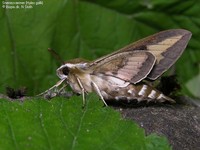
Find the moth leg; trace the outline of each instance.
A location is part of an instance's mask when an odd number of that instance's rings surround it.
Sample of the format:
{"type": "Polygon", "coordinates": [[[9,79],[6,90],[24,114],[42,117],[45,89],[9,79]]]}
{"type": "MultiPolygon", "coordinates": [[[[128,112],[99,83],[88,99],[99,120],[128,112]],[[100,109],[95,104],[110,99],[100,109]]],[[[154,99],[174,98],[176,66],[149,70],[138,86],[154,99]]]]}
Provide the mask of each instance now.
{"type": "Polygon", "coordinates": [[[92,82],[92,84],[96,93],[99,95],[105,106],[108,106],[105,101],[101,93],[99,87],[95,84],[97,83],[92,82]]]}
{"type": "Polygon", "coordinates": [[[60,93],[66,86],[67,88],[67,84],[65,84],[59,89],[58,93],[60,93]]]}
{"type": "Polygon", "coordinates": [[[79,78],[77,76],[76,78],[77,80],[82,92],[80,93],[82,93],[83,103],[83,109],[85,106],[85,90],[79,78]]]}
{"type": "Polygon", "coordinates": [[[46,93],[50,91],[55,88],[56,88],[62,84],[63,82],[64,80],[65,82],[65,78],[59,81],[53,86],[47,90],[37,95],[38,96],[44,95],[46,93]]]}

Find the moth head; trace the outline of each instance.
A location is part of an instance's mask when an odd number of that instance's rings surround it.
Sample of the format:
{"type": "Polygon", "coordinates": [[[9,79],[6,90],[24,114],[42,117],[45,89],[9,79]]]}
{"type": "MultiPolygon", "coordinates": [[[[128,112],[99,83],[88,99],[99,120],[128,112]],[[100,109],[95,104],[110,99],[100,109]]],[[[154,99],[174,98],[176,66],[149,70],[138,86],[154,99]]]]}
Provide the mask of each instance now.
{"type": "Polygon", "coordinates": [[[88,64],[87,62],[89,61],[79,58],[71,60],[70,60],[66,62],[57,69],[57,75],[61,80],[63,79],[67,79],[71,69],[72,73],[73,71],[85,68],[88,64]]]}
{"type": "Polygon", "coordinates": [[[69,72],[69,68],[67,64],[66,64],[62,65],[62,66],[58,68],[56,72],[57,72],[57,76],[61,79],[67,79],[69,72]]]}

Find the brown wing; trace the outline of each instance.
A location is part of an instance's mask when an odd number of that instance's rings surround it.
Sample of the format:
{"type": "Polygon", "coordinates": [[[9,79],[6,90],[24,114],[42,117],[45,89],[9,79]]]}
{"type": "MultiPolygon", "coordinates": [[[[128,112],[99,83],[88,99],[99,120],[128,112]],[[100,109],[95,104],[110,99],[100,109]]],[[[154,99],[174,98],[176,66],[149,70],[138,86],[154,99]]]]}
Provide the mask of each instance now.
{"type": "Polygon", "coordinates": [[[93,62],[95,64],[101,61],[106,58],[106,59],[118,53],[132,51],[136,51],[140,50],[145,51],[143,50],[148,51],[153,54],[156,58],[156,62],[152,70],[148,75],[147,78],[154,80],[164,73],[167,69],[171,67],[181,55],[184,50],[185,49],[192,34],[189,31],[181,29],[171,29],[173,30],[168,30],[160,32],[133,43],[111,54],[104,57],[100,58],[93,62]]]}
{"type": "Polygon", "coordinates": [[[152,54],[148,52],[144,51],[134,51],[130,52],[121,52],[106,58],[107,59],[103,59],[97,63],[95,65],[93,62],[89,68],[94,71],[90,74],[100,75],[101,74],[105,75],[112,76],[119,78],[123,80],[128,81],[135,84],[136,83],[140,81],[146,77],[152,69],[155,63],[155,56],[152,54]]]}

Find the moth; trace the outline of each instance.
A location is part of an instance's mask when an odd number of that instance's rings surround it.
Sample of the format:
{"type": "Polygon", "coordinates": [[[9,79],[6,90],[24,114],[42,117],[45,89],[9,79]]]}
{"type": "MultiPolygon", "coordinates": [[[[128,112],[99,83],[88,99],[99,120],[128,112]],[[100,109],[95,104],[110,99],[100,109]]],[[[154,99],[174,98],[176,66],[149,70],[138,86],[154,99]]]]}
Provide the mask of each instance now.
{"type": "Polygon", "coordinates": [[[183,29],[173,29],[160,32],[133,43],[119,50],[107,55],[97,59],[93,61],[90,61],[79,58],[67,61],[60,66],[57,70],[57,76],[61,79],[55,85],[46,91],[40,94],[48,93],[50,91],[54,91],[58,89],[62,83],[65,86],[69,85],[75,93],[81,94],[83,98],[83,107],[85,104],[85,94],[92,92],[94,92],[99,95],[105,106],[107,106],[106,101],[111,100],[137,100],[138,102],[143,101],[163,102],[167,101],[172,103],[176,102],[173,99],[165,95],[164,94],[145,82],[145,80],[151,80],[153,81],[160,77],[160,76],[172,66],[181,55],[186,47],[190,39],[192,34],[188,31],[183,29]]]}

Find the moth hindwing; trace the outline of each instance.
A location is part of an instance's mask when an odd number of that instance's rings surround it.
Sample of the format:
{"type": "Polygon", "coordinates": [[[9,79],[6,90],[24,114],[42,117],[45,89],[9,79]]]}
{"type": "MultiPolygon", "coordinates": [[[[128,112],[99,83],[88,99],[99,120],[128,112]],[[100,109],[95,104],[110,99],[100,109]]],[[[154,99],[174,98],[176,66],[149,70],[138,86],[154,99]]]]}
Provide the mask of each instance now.
{"type": "MultiPolygon", "coordinates": [[[[49,90],[57,89],[64,82],[64,86],[69,85],[75,93],[82,94],[83,98],[83,105],[85,105],[85,94],[90,92],[94,92],[98,94],[106,106],[105,100],[126,100],[149,101],[162,102],[167,101],[174,102],[174,100],[166,96],[165,95],[149,85],[142,82],[142,80],[148,79],[155,80],[171,67],[181,55],[186,47],[191,36],[191,32],[181,29],[173,29],[160,32],[138,41],[127,46],[117,51],[105,56],[91,62],[81,59],[74,59],[66,62],[57,69],[57,75],[61,80],[54,86],[49,90]]],[[[43,94],[49,91],[48,90],[41,94],[43,94]]]]}

